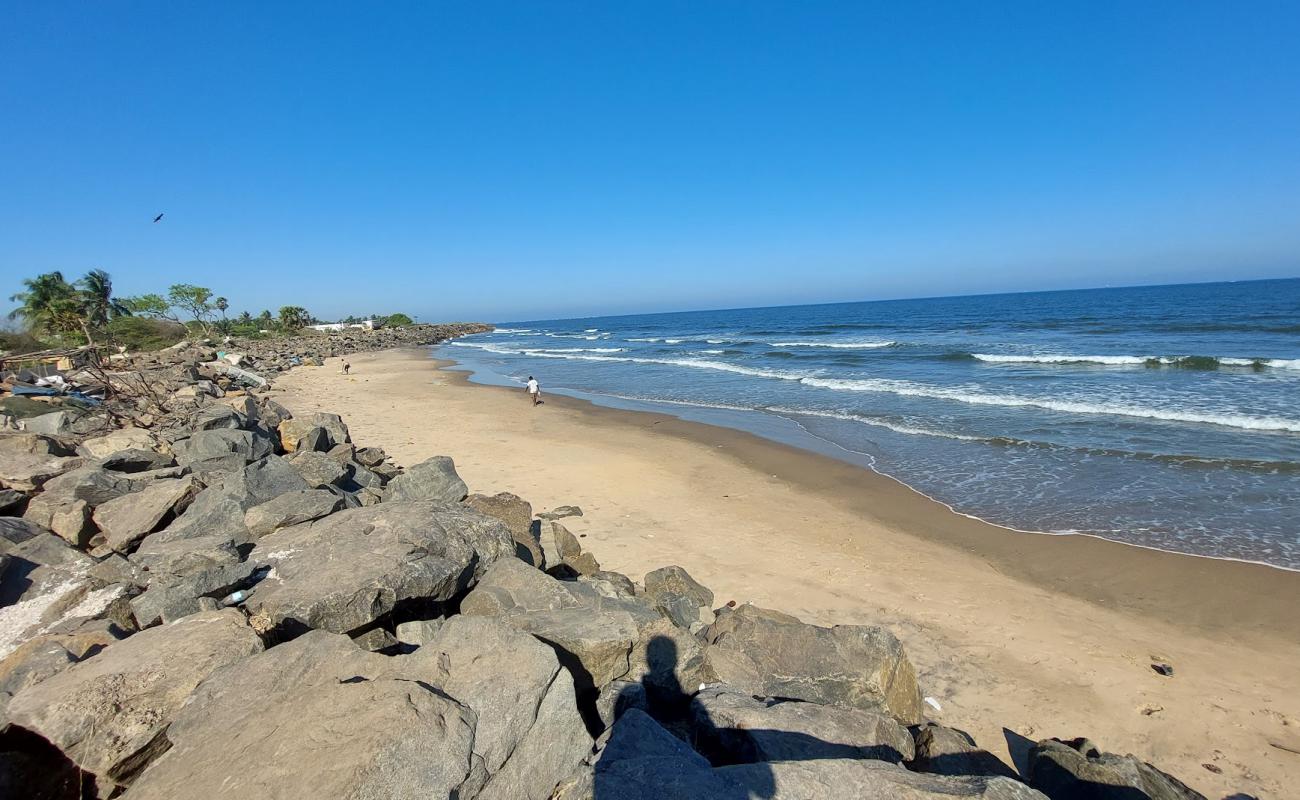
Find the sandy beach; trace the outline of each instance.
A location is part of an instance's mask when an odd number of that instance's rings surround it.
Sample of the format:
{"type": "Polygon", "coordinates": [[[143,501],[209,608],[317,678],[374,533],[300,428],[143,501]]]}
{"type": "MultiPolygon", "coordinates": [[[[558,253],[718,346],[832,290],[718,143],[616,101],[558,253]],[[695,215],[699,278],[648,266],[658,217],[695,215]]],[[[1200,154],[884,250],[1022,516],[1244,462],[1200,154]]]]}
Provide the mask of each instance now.
{"type": "Polygon", "coordinates": [[[981,745],[1014,762],[1033,739],[1088,736],[1105,750],[1139,755],[1209,796],[1292,796],[1300,761],[1300,574],[1257,565],[1167,554],[1085,537],[1016,533],[960,516],[885,476],[743,433],[652,414],[611,410],[551,394],[542,407],[530,408],[523,391],[470,385],[462,373],[439,370],[424,348],[353,355],[351,375],[340,374],[338,358],[279,377],[275,397],[292,410],[341,412],[356,442],[382,446],[398,463],[409,465],[438,454],[451,455],[472,492],[516,492],[540,510],[563,504],[579,504],[586,515],[565,522],[605,567],[639,579],[648,569],[678,563],[715,591],[719,603],[752,601],[821,624],[880,624],[904,640],[937,721],[969,731],[981,745]],[[1151,670],[1156,660],[1174,665],[1172,678],[1151,670]]]}

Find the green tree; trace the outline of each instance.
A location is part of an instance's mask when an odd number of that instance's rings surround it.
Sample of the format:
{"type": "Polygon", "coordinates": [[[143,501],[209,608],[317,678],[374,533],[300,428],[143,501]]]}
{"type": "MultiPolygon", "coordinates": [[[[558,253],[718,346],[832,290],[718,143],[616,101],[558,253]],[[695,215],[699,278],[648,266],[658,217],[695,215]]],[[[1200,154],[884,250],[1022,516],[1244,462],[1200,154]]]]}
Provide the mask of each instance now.
{"type": "Polygon", "coordinates": [[[130,309],[121,301],[113,297],[111,276],[102,269],[96,269],[91,271],[77,282],[84,314],[89,325],[94,328],[103,328],[112,319],[131,315],[130,309]]]}
{"type": "Polygon", "coordinates": [[[236,322],[241,325],[245,325],[252,324],[253,318],[248,311],[242,311],[237,318],[236,322]]]}
{"type": "Polygon", "coordinates": [[[205,333],[210,332],[211,328],[208,322],[213,310],[211,289],[189,284],[176,284],[169,287],[167,299],[170,305],[177,307],[188,313],[198,323],[205,333]]]}
{"type": "Polygon", "coordinates": [[[158,294],[148,294],[124,298],[121,303],[132,315],[177,321],[175,317],[171,312],[171,305],[166,298],[158,294]]]}
{"type": "Polygon", "coordinates": [[[260,313],[256,320],[261,329],[268,329],[274,326],[274,318],[269,310],[265,310],[260,313]]]}
{"type": "Polygon", "coordinates": [[[22,319],[29,330],[60,336],[75,332],[83,328],[84,317],[81,299],[76,287],[66,281],[61,272],[55,271],[22,281],[26,290],[12,295],[9,300],[21,304],[8,316],[12,319],[22,319]]]}
{"type": "Polygon", "coordinates": [[[390,327],[396,327],[412,325],[414,321],[408,315],[399,312],[388,316],[382,319],[382,325],[390,327]]]}
{"type": "Polygon", "coordinates": [[[300,329],[309,323],[311,318],[308,312],[304,308],[296,306],[285,306],[280,309],[279,318],[281,326],[287,330],[295,330],[300,329]]]}

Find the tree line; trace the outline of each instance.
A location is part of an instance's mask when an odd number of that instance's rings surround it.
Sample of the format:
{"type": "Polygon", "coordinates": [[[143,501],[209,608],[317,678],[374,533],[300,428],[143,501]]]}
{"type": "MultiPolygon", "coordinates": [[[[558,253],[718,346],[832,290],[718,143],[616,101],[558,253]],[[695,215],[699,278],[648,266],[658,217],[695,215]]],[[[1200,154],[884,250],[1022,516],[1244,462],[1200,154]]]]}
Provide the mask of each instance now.
{"type": "MultiPolygon", "coordinates": [[[[158,325],[170,323],[177,335],[171,338],[176,341],[188,334],[246,336],[293,332],[318,322],[304,307],[294,305],[282,306],[277,316],[266,310],[255,316],[247,311],[229,317],[229,301],[206,287],[183,283],[171,285],[165,294],[153,293],[121,298],[114,296],[111,276],[103,270],[95,268],[76,281],[69,281],[58,270],[21,281],[24,289],[9,298],[19,306],[8,315],[9,319],[20,321],[30,336],[63,344],[71,343],[95,345],[108,339],[121,340],[138,349],[145,340],[152,342],[162,333],[158,325]]],[[[401,313],[385,316],[372,316],[379,324],[392,326],[413,324],[411,318],[401,313]]],[[[344,322],[361,321],[355,317],[347,317],[344,322]]]]}

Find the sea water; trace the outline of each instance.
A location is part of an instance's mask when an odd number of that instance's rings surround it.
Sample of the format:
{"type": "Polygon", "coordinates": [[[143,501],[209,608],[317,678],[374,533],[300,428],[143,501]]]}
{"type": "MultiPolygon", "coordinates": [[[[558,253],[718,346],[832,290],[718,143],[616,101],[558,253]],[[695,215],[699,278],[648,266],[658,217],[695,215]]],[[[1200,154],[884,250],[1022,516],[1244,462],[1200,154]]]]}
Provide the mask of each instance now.
{"type": "Polygon", "coordinates": [[[1049,533],[1087,533],[1143,546],[1300,569],[1300,279],[994,295],[518,322],[440,347],[437,354],[461,362],[481,380],[519,382],[534,374],[547,392],[563,391],[613,405],[651,408],[799,443],[871,466],[964,513],[1011,528],[1049,533]]]}

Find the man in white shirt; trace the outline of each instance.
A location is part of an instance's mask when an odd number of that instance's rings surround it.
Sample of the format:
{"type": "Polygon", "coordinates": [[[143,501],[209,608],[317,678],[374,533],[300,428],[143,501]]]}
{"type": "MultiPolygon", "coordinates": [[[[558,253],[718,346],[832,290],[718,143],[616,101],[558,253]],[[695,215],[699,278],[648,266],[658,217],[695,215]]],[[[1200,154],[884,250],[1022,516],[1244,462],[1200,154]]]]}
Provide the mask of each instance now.
{"type": "Polygon", "coordinates": [[[530,375],[527,380],[526,389],[530,396],[533,404],[535,406],[541,403],[540,396],[540,386],[538,382],[534,377],[530,375]]]}

